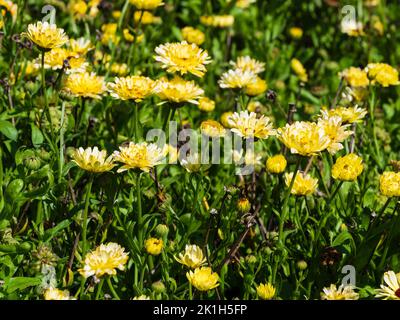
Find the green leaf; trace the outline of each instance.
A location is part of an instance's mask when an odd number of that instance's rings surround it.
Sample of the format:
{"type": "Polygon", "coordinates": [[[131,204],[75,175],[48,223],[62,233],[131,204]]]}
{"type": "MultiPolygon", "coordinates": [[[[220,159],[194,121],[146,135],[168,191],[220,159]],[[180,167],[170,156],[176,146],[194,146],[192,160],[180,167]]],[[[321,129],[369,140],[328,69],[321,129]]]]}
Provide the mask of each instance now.
{"type": "Polygon", "coordinates": [[[18,133],[16,129],[12,124],[11,122],[3,120],[0,120],[0,132],[8,138],[14,141],[18,140],[17,139],[18,133]]]}
{"type": "Polygon", "coordinates": [[[343,231],[338,235],[332,243],[332,246],[335,247],[342,245],[346,240],[350,240],[350,242],[353,248],[355,248],[355,244],[352,236],[349,232],[345,231],[343,231]]]}
{"type": "Polygon", "coordinates": [[[5,285],[6,291],[7,293],[11,293],[17,290],[22,290],[29,287],[34,286],[40,285],[42,281],[41,277],[14,277],[16,278],[11,278],[7,280],[6,279],[5,285]]]}
{"type": "Polygon", "coordinates": [[[43,239],[45,242],[50,240],[58,233],[63,229],[67,228],[71,223],[73,221],[68,220],[64,220],[61,222],[56,226],[52,228],[45,231],[44,235],[44,239],[43,239]]]}
{"type": "Polygon", "coordinates": [[[31,137],[33,145],[40,145],[43,143],[44,139],[43,135],[40,130],[35,124],[31,123],[32,136],[31,137]]]}

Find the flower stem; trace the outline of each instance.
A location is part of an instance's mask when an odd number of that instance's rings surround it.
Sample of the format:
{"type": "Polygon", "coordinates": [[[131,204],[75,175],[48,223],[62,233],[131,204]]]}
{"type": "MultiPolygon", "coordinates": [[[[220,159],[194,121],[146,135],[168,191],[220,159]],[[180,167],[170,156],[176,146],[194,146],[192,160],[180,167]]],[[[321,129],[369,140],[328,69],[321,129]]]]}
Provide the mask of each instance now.
{"type": "Polygon", "coordinates": [[[137,103],[135,103],[134,110],[134,115],[135,121],[134,119],[135,125],[135,142],[138,143],[139,141],[139,117],[138,115],[139,111],[139,107],[137,103]]]}
{"type": "Polygon", "coordinates": [[[98,300],[102,291],[102,288],[104,283],[104,279],[103,277],[100,281],[99,285],[98,286],[95,298],[95,300],[98,300]]]}
{"type": "Polygon", "coordinates": [[[112,284],[111,279],[110,277],[107,277],[106,280],[109,288],[113,296],[116,300],[120,300],[120,299],[114,288],[112,284]]]}
{"type": "Polygon", "coordinates": [[[189,300],[193,300],[192,287],[190,280],[189,283],[189,300]]]}
{"type": "Polygon", "coordinates": [[[45,80],[45,71],[44,64],[45,52],[43,49],[41,52],[41,67],[42,87],[42,93],[44,101],[44,107],[46,116],[49,122],[51,133],[51,138],[53,139],[54,134],[53,131],[53,127],[51,117],[49,110],[48,102],[47,97],[46,85],[45,80]]]}
{"type": "Polygon", "coordinates": [[[141,194],[141,174],[142,173],[138,172],[136,178],[137,201],[137,208],[138,216],[137,214],[138,233],[139,245],[142,246],[143,244],[143,239],[142,220],[142,213],[141,194]]]}

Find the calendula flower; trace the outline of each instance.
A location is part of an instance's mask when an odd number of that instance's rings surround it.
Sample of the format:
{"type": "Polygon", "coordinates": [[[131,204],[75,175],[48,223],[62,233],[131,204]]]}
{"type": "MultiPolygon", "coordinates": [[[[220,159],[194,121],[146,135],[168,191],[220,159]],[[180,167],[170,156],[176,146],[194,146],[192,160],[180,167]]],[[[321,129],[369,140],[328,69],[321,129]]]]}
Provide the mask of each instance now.
{"type": "Polygon", "coordinates": [[[341,29],[342,33],[344,33],[350,36],[356,37],[364,35],[363,26],[364,25],[360,22],[355,21],[357,20],[351,19],[343,19],[341,23],[341,29]]]}
{"type": "Polygon", "coordinates": [[[226,131],[224,127],[218,122],[214,120],[209,120],[211,119],[204,121],[203,121],[200,126],[200,129],[203,134],[210,137],[222,137],[224,136],[226,131]]]}
{"type": "Polygon", "coordinates": [[[358,102],[366,100],[366,99],[368,95],[368,89],[365,87],[345,87],[342,93],[342,97],[346,100],[346,99],[350,102],[358,102]]]}
{"type": "Polygon", "coordinates": [[[213,272],[211,268],[209,267],[200,267],[193,270],[195,271],[190,271],[186,273],[187,278],[191,284],[192,285],[197,289],[200,291],[207,291],[215,288],[219,286],[219,277],[217,273],[213,272]]]}
{"type": "Polygon", "coordinates": [[[289,32],[290,36],[294,39],[298,39],[302,38],[303,34],[303,30],[301,28],[297,27],[291,27],[289,30],[289,32]]]}
{"type": "Polygon", "coordinates": [[[73,17],[77,19],[81,19],[85,18],[87,10],[88,10],[88,3],[87,5],[86,1],[80,0],[70,0],[68,3],[68,9],[71,13],[73,17]]]}
{"type": "Polygon", "coordinates": [[[372,63],[367,65],[366,70],[368,74],[368,76],[371,80],[371,84],[375,84],[378,83],[384,87],[399,85],[400,84],[398,72],[396,69],[387,64],[383,63],[372,63]]]}
{"type": "Polygon", "coordinates": [[[275,296],[276,290],[272,284],[268,283],[265,284],[261,283],[256,288],[257,294],[261,299],[266,300],[270,300],[275,296]]]}
{"type": "Polygon", "coordinates": [[[127,64],[123,63],[121,63],[113,62],[111,66],[110,67],[110,62],[109,62],[105,65],[107,70],[108,68],[111,72],[111,73],[121,77],[127,75],[129,72],[129,68],[127,64]]]}
{"type": "Polygon", "coordinates": [[[325,133],[324,129],[320,126],[315,123],[302,121],[297,121],[292,124],[286,124],[286,126],[277,130],[279,140],[284,143],[287,148],[289,148],[292,153],[297,154],[295,153],[305,156],[310,156],[315,155],[319,152],[323,151],[329,146],[331,141],[325,133]]]}
{"type": "Polygon", "coordinates": [[[84,149],[81,147],[75,150],[72,154],[73,162],[77,164],[81,169],[91,172],[98,173],[102,172],[109,171],[115,166],[112,156],[107,157],[107,152],[104,150],[100,151],[97,147],[84,149]]]}
{"type": "Polygon", "coordinates": [[[63,29],[59,28],[54,24],[50,24],[47,22],[40,22],[40,21],[35,24],[29,24],[26,33],[22,34],[27,37],[42,50],[49,50],[58,47],[60,47],[65,44],[69,40],[63,29]]]}
{"type": "Polygon", "coordinates": [[[230,15],[214,15],[212,16],[201,16],[200,18],[200,22],[205,25],[208,26],[223,28],[230,27],[234,24],[234,16],[230,15]]]}
{"type": "Polygon", "coordinates": [[[376,289],[376,296],[374,296],[378,298],[382,298],[385,300],[400,300],[400,273],[395,274],[393,271],[388,271],[384,273],[383,279],[385,284],[381,284],[380,289],[376,289]]]}
{"type": "MultiPolygon", "coordinates": [[[[250,5],[256,2],[256,0],[237,0],[235,5],[239,8],[244,9],[248,8],[250,5]]],[[[231,2],[230,0],[229,2],[231,2]]]]}
{"type": "Polygon", "coordinates": [[[283,155],[279,154],[278,154],[267,159],[266,166],[267,170],[271,173],[279,174],[285,171],[287,165],[287,161],[285,157],[283,155]]]}
{"type": "Polygon", "coordinates": [[[226,72],[222,74],[221,78],[218,82],[218,83],[221,88],[240,89],[245,88],[251,84],[255,83],[257,81],[257,77],[255,73],[247,70],[245,71],[241,69],[237,69],[233,70],[229,70],[226,72]]]}
{"type": "Polygon", "coordinates": [[[244,71],[250,71],[256,74],[258,74],[264,71],[265,69],[265,63],[259,61],[250,57],[251,56],[241,56],[243,57],[238,57],[236,61],[235,62],[231,61],[230,63],[233,67],[233,69],[240,69],[244,71]]]}
{"type": "Polygon", "coordinates": [[[128,146],[123,146],[119,147],[120,150],[114,152],[114,159],[119,162],[123,163],[123,166],[116,171],[119,173],[131,169],[139,169],[143,171],[148,172],[152,168],[157,165],[161,164],[167,154],[167,149],[166,147],[162,149],[153,143],[149,144],[146,142],[136,144],[131,141],[128,146]]]}
{"type": "Polygon", "coordinates": [[[183,39],[187,41],[189,43],[193,43],[199,46],[200,45],[204,43],[205,39],[205,34],[201,31],[192,27],[188,26],[186,27],[185,27],[181,30],[183,39]]]}
{"type": "Polygon", "coordinates": [[[340,75],[345,79],[350,86],[355,87],[367,87],[369,84],[369,80],[365,71],[360,68],[352,67],[351,67],[342,71],[340,75]]]}
{"type": "Polygon", "coordinates": [[[354,132],[348,130],[350,124],[342,125],[342,118],[338,116],[333,116],[329,117],[328,114],[323,111],[322,112],[323,117],[318,120],[318,125],[323,129],[324,133],[330,140],[330,142],[327,148],[329,153],[333,154],[342,149],[344,145],[340,144],[354,132]]]}
{"type": "Polygon", "coordinates": [[[262,94],[268,89],[266,81],[258,77],[256,77],[256,81],[252,83],[251,83],[247,86],[246,87],[244,92],[249,96],[257,96],[262,94]]]}
{"type": "Polygon", "coordinates": [[[303,65],[298,59],[294,58],[291,61],[291,67],[292,69],[302,82],[306,82],[308,81],[308,77],[307,72],[303,65]]]}
{"type": "Polygon", "coordinates": [[[155,86],[155,82],[151,79],[147,77],[141,76],[130,76],[126,77],[116,78],[113,83],[108,83],[107,85],[111,96],[117,99],[124,100],[134,100],[135,102],[139,102],[152,94],[154,90],[155,86]]]}
{"type": "Polygon", "coordinates": [[[345,156],[338,158],[332,168],[332,177],[337,180],[346,181],[352,181],[356,180],[358,176],[362,173],[363,169],[362,158],[352,153],[345,156]]]}
{"type": "Polygon", "coordinates": [[[162,2],[162,0],[130,0],[130,3],[134,5],[137,9],[142,10],[153,10],[160,6],[161,6],[165,3],[162,2]]]}
{"type": "Polygon", "coordinates": [[[162,252],[164,244],[162,239],[152,238],[150,238],[145,241],[145,246],[146,252],[152,255],[158,255],[162,252]]]}
{"type": "Polygon", "coordinates": [[[83,268],[78,270],[81,275],[86,278],[91,276],[95,276],[98,278],[105,275],[109,275],[111,276],[116,274],[118,269],[123,271],[128,260],[128,253],[125,252],[123,247],[116,243],[110,242],[109,243],[99,245],[95,250],[88,253],[85,258],[83,268]]]}
{"type": "Polygon", "coordinates": [[[206,263],[206,259],[201,248],[199,246],[195,245],[186,245],[185,247],[185,251],[182,253],[178,253],[178,257],[174,256],[175,260],[180,263],[190,268],[194,269],[199,267],[206,263]]]}
{"type": "Polygon", "coordinates": [[[383,172],[381,176],[380,177],[380,190],[382,194],[388,197],[399,197],[400,195],[400,172],[391,172],[387,171],[389,172],[383,172]]]}
{"type": "Polygon", "coordinates": [[[188,155],[180,156],[179,160],[181,165],[189,172],[194,172],[205,171],[209,168],[210,168],[211,164],[202,164],[200,154],[195,152],[192,152],[188,155]]]}
{"type": "Polygon", "coordinates": [[[102,94],[106,91],[106,86],[104,81],[104,77],[97,76],[95,73],[82,72],[84,73],[74,73],[68,76],[65,81],[63,89],[68,93],[76,97],[82,97],[89,98],[100,99],[102,94]]]}
{"type": "Polygon", "coordinates": [[[46,289],[44,293],[44,300],[77,300],[74,298],[72,296],[71,298],[68,290],[60,290],[56,288],[50,287],[46,289]]]}
{"type": "Polygon", "coordinates": [[[251,205],[250,201],[246,198],[240,198],[237,203],[237,209],[242,213],[247,213],[251,209],[251,205]]]}
{"type": "MultiPolygon", "coordinates": [[[[54,70],[58,70],[64,68],[66,74],[76,73],[80,73],[84,72],[88,69],[89,65],[86,61],[84,57],[81,57],[73,52],[69,50],[62,48],[55,48],[45,53],[44,61],[44,65],[45,69],[50,68],[54,70]]],[[[40,67],[41,63],[38,61],[36,61],[37,67],[40,67]]]]}
{"type": "Polygon", "coordinates": [[[135,11],[134,14],[134,18],[135,24],[139,24],[139,21],[142,25],[146,25],[156,23],[161,23],[161,18],[153,15],[151,12],[147,11],[135,11]]]}
{"type": "Polygon", "coordinates": [[[356,104],[354,107],[338,107],[333,109],[325,110],[327,109],[322,109],[321,114],[322,112],[322,117],[327,117],[338,116],[342,118],[342,122],[345,123],[350,123],[360,122],[364,118],[367,113],[366,109],[358,107],[356,104]]]}
{"type": "Polygon", "coordinates": [[[226,112],[224,112],[221,116],[220,121],[222,125],[226,128],[232,128],[232,124],[230,120],[231,116],[233,116],[234,113],[230,111],[226,112]]]}
{"type": "Polygon", "coordinates": [[[330,287],[327,287],[323,288],[323,292],[321,292],[321,299],[324,300],[358,300],[359,298],[359,294],[355,292],[354,291],[354,287],[350,285],[345,286],[341,285],[337,288],[335,284],[331,284],[330,287]]]}
{"type": "Polygon", "coordinates": [[[206,112],[210,112],[214,110],[215,108],[215,101],[210,99],[207,97],[201,97],[198,101],[198,106],[200,110],[206,112]]]}
{"type": "Polygon", "coordinates": [[[83,37],[76,39],[70,39],[69,42],[69,47],[70,51],[76,55],[83,56],[87,54],[90,51],[94,49],[94,47],[89,39],[87,39],[83,37]]]}
{"type": "Polygon", "coordinates": [[[162,68],[166,69],[170,73],[179,73],[183,75],[187,73],[191,73],[199,77],[202,77],[206,71],[205,65],[211,63],[211,59],[208,55],[207,51],[200,48],[195,43],[189,44],[185,41],[178,43],[168,43],[156,47],[155,51],[157,54],[154,59],[162,64],[162,68]]]}
{"type": "Polygon", "coordinates": [[[179,77],[175,77],[171,80],[165,80],[165,79],[157,81],[154,91],[160,99],[176,103],[180,103],[187,102],[195,104],[199,104],[197,100],[204,94],[204,90],[197,86],[194,81],[186,81],[179,77]]]}
{"type": "Polygon", "coordinates": [[[250,112],[250,113],[246,110],[239,113],[236,112],[228,118],[229,124],[232,131],[242,137],[247,138],[256,138],[265,139],[272,135],[275,135],[275,131],[270,120],[270,118],[263,115],[258,119],[255,112],[250,112]]]}
{"type": "MultiPolygon", "coordinates": [[[[291,190],[291,194],[298,196],[303,196],[310,195],[314,193],[317,187],[318,181],[318,179],[312,178],[309,174],[305,174],[299,171],[296,175],[294,183],[291,190]]],[[[291,182],[293,178],[293,173],[286,173],[285,176],[285,183],[287,187],[290,187],[291,182]]]]}

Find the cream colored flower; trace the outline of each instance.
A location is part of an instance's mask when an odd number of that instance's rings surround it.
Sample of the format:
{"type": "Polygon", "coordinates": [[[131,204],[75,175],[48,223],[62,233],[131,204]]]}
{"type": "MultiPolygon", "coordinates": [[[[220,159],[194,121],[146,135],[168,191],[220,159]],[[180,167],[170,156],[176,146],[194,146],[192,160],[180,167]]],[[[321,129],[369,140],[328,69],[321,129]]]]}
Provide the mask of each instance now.
{"type": "Polygon", "coordinates": [[[236,112],[228,118],[229,124],[232,131],[242,137],[247,138],[256,138],[265,139],[272,135],[275,135],[275,131],[269,118],[263,115],[258,119],[256,113],[246,111],[242,111],[239,113],[236,112]]]}
{"type": "Polygon", "coordinates": [[[68,290],[65,290],[63,291],[56,288],[50,287],[46,289],[44,293],[44,299],[47,300],[77,300],[74,298],[72,296],[71,298],[68,290]]]}
{"type": "Polygon", "coordinates": [[[236,61],[235,62],[231,61],[230,63],[233,67],[233,69],[240,69],[244,71],[249,71],[258,74],[264,71],[265,69],[265,63],[259,61],[250,57],[251,56],[241,56],[243,57],[238,57],[236,61]]]}
{"type": "Polygon", "coordinates": [[[134,100],[135,102],[139,102],[151,95],[154,91],[155,86],[155,82],[151,79],[147,77],[141,76],[130,76],[126,77],[120,78],[115,78],[114,82],[107,85],[111,96],[117,99],[124,100],[134,100]]]}
{"type": "Polygon", "coordinates": [[[217,273],[213,272],[211,268],[207,267],[200,267],[192,271],[187,272],[186,275],[189,281],[194,287],[200,291],[206,291],[210,290],[219,286],[219,277],[217,273]]]}
{"type": "Polygon", "coordinates": [[[115,165],[113,161],[113,157],[111,156],[107,157],[107,154],[105,150],[100,151],[97,147],[84,149],[81,147],[73,151],[72,157],[74,162],[81,168],[87,171],[97,173],[108,171],[112,169],[115,165]]]}
{"type": "Polygon", "coordinates": [[[195,245],[186,245],[185,247],[185,251],[182,253],[178,253],[178,257],[174,257],[176,261],[190,268],[194,269],[199,267],[206,263],[206,258],[204,257],[202,249],[199,246],[195,245]]]}
{"type": "Polygon", "coordinates": [[[333,116],[329,117],[326,113],[322,113],[323,117],[318,120],[318,124],[323,130],[326,136],[330,138],[330,142],[327,148],[329,153],[334,154],[343,148],[342,142],[354,133],[348,130],[350,124],[342,125],[342,118],[338,116],[333,116]]]}
{"type": "Polygon", "coordinates": [[[65,33],[63,29],[59,28],[54,24],[50,24],[47,22],[40,22],[40,21],[35,24],[29,24],[28,27],[27,32],[22,34],[27,37],[40,48],[44,50],[47,50],[62,46],[69,40],[65,33]]]}
{"type": "Polygon", "coordinates": [[[321,292],[321,299],[324,300],[358,300],[359,298],[359,294],[355,292],[354,291],[354,287],[349,285],[347,286],[341,285],[337,288],[335,284],[331,284],[330,287],[327,287],[323,288],[323,292],[321,292]]]}
{"type": "Polygon", "coordinates": [[[221,88],[240,89],[245,88],[249,85],[254,83],[257,81],[257,77],[255,73],[248,70],[237,69],[233,70],[228,70],[227,72],[223,73],[218,83],[221,88]]]}
{"type": "Polygon", "coordinates": [[[378,298],[382,298],[385,300],[400,300],[400,273],[395,274],[393,271],[389,271],[384,273],[383,279],[385,284],[381,284],[380,289],[376,289],[376,297],[378,298]]]}
{"type": "Polygon", "coordinates": [[[116,243],[110,242],[109,243],[100,245],[93,251],[87,254],[85,258],[83,268],[78,270],[81,275],[86,278],[94,275],[98,278],[104,275],[114,275],[117,273],[116,269],[123,271],[128,260],[128,255],[120,245],[116,243]]]}
{"type": "Polygon", "coordinates": [[[180,104],[181,103],[187,102],[195,104],[198,104],[198,99],[204,94],[204,90],[197,86],[194,81],[186,81],[179,77],[175,77],[171,80],[162,79],[157,81],[154,91],[161,100],[169,101],[180,104]]]}
{"type": "Polygon", "coordinates": [[[104,77],[97,76],[95,73],[82,72],[84,73],[76,73],[69,75],[65,81],[63,89],[68,93],[74,96],[79,97],[91,98],[96,99],[100,99],[102,94],[106,91],[106,86],[104,81],[104,77]]]}

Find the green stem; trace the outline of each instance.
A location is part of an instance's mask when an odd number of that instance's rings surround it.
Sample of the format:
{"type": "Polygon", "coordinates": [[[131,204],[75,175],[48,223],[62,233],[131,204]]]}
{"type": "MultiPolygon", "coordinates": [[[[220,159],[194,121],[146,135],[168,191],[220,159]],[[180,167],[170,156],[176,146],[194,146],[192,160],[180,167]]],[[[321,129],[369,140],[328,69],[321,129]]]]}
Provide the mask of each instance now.
{"type": "Polygon", "coordinates": [[[135,103],[134,110],[134,115],[135,121],[134,119],[135,127],[135,142],[138,143],[139,141],[139,117],[138,115],[139,111],[139,107],[138,103],[135,103]]]}
{"type": "Polygon", "coordinates": [[[104,279],[103,277],[100,281],[99,285],[98,286],[95,298],[95,300],[98,300],[102,291],[102,288],[104,283],[104,279]]]}
{"type": "Polygon", "coordinates": [[[42,87],[42,93],[44,101],[44,107],[46,116],[49,122],[51,134],[52,141],[53,139],[54,134],[53,131],[53,127],[50,113],[48,103],[46,87],[45,78],[45,71],[44,64],[45,52],[43,49],[41,52],[41,67],[42,87]]]}
{"type": "Polygon", "coordinates": [[[84,258],[87,250],[87,225],[88,213],[90,196],[93,182],[94,176],[95,175],[91,174],[89,180],[89,184],[88,182],[85,200],[85,204],[83,216],[82,227],[82,258],[84,258]]]}
{"type": "Polygon", "coordinates": [[[188,283],[189,285],[189,300],[193,300],[192,287],[190,280],[188,283]]]}
{"type": "Polygon", "coordinates": [[[120,300],[120,299],[113,286],[111,282],[111,278],[109,277],[107,277],[106,280],[109,288],[113,296],[116,300],[120,300]]]}
{"type": "Polygon", "coordinates": [[[142,218],[142,212],[141,193],[141,174],[142,173],[138,172],[136,177],[136,181],[137,201],[137,213],[138,211],[137,219],[138,231],[138,235],[140,246],[141,248],[143,245],[143,239],[142,218]]]}
{"type": "Polygon", "coordinates": [[[58,181],[61,182],[62,176],[63,167],[64,161],[64,127],[65,107],[65,102],[63,102],[62,105],[61,115],[60,126],[60,130],[59,137],[60,141],[59,156],[59,172],[58,181]]]}

